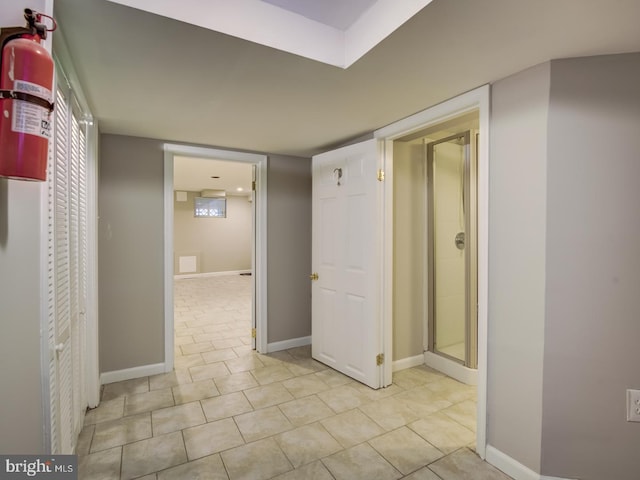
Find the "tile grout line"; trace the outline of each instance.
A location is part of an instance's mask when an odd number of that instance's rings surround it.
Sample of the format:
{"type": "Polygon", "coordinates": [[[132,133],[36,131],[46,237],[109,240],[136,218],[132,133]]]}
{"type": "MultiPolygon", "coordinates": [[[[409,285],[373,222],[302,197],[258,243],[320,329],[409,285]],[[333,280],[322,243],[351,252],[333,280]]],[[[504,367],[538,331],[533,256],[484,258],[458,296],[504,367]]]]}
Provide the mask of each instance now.
{"type": "MultiPolygon", "coordinates": [[[[391,463],[386,457],[373,447],[370,442],[379,437],[399,429],[405,427],[423,439],[427,444],[432,445],[429,441],[412,429],[409,422],[388,431],[384,428],[369,415],[367,415],[361,408],[388,398],[393,398],[402,393],[407,392],[434,382],[424,382],[408,387],[402,387],[396,384],[400,391],[386,395],[364,395],[356,388],[356,392],[361,402],[353,408],[348,409],[344,412],[338,412],[328,404],[329,403],[320,396],[323,392],[328,392],[345,385],[350,385],[349,382],[336,385],[331,384],[318,374],[329,370],[325,368],[316,370],[314,362],[309,367],[306,355],[301,355],[301,350],[296,349],[288,353],[285,361],[283,354],[273,357],[279,363],[262,363],[262,356],[254,356],[260,362],[254,361],[257,365],[250,365],[256,367],[234,373],[242,373],[247,372],[257,385],[251,388],[263,388],[274,385],[281,385],[283,389],[291,395],[292,399],[284,401],[279,401],[273,404],[258,408],[250,401],[247,395],[247,391],[249,387],[232,392],[226,394],[238,393],[242,393],[245,401],[247,401],[252,413],[268,408],[277,407],[277,411],[285,418],[290,426],[285,432],[281,432],[247,443],[245,436],[240,429],[236,419],[241,414],[235,415],[231,415],[224,418],[231,418],[243,441],[243,445],[234,448],[239,448],[246,445],[271,438],[272,438],[291,466],[293,462],[289,458],[276,438],[283,433],[307,426],[319,426],[334,441],[341,447],[341,452],[348,450],[323,426],[322,421],[353,410],[357,410],[366,418],[382,430],[381,434],[349,447],[350,448],[366,443],[384,459],[387,463],[391,463]],[[312,422],[299,425],[295,423],[287,416],[282,408],[284,404],[305,399],[312,399],[321,400],[318,406],[322,405],[332,414],[327,417],[319,418],[312,422]],[[293,391],[283,384],[289,380],[305,378],[318,380],[320,384],[324,384],[325,388],[317,392],[312,388],[313,393],[308,393],[303,389],[298,392],[298,396],[293,395],[293,391]],[[261,368],[265,368],[278,365],[288,371],[291,377],[262,384],[258,381],[258,377],[255,372],[261,368]]],[[[179,323],[188,328],[198,328],[207,335],[212,330],[204,330],[202,326],[206,315],[201,312],[207,310],[204,306],[193,311],[197,312],[187,318],[178,320],[175,325],[179,323]],[[194,327],[188,327],[190,325],[194,325],[194,327]]],[[[192,374],[192,369],[197,366],[203,366],[221,362],[225,367],[230,375],[234,374],[230,369],[227,362],[234,359],[223,359],[216,362],[207,363],[204,359],[203,352],[195,352],[203,363],[199,365],[181,367],[187,375],[182,379],[189,383],[195,383],[192,374]]],[[[214,352],[228,349],[233,352],[236,358],[251,358],[252,353],[245,350],[246,344],[233,347],[230,342],[225,343],[222,349],[216,349],[211,339],[206,342],[211,342],[213,349],[208,351],[214,352]]],[[[416,415],[418,420],[437,413],[444,415],[449,420],[462,428],[469,430],[467,427],[454,418],[444,413],[444,410],[455,406],[466,401],[473,401],[473,398],[465,398],[455,403],[447,400],[449,406],[439,409],[428,415],[416,415]]],[[[211,423],[205,414],[203,400],[222,396],[226,395],[218,390],[218,394],[211,397],[196,399],[200,405],[200,410],[204,416],[205,424],[211,423]]],[[[237,315],[234,314],[232,319],[225,323],[220,323],[224,328],[225,333],[233,330],[234,322],[238,322],[237,315]]],[[[332,455],[328,455],[300,466],[301,468],[314,462],[319,461],[333,479],[335,477],[326,466],[322,460],[332,455]]],[[[183,384],[182,382],[174,386],[170,387],[172,395],[173,406],[177,405],[176,393],[174,388],[183,384]]],[[[186,453],[186,449],[185,428],[181,428],[182,447],[186,453]]],[[[124,395],[122,406],[122,417],[125,418],[124,411],[126,408],[128,395],[124,395]]],[[[149,410],[151,426],[152,439],[154,434],[153,421],[153,410],[149,410]]],[[[234,310],[226,305],[223,310],[219,310],[221,314],[229,314],[234,310]]],[[[89,444],[90,450],[95,439],[95,423],[93,429],[89,444]]],[[[123,453],[125,445],[120,446],[121,453],[120,465],[122,474],[123,462],[123,453]]],[[[461,450],[466,449],[472,452],[473,449],[466,445],[450,453],[454,453],[461,450]]],[[[176,357],[183,357],[183,352],[181,347],[175,353],[176,357]]],[[[147,376],[147,380],[148,391],[151,391],[151,379],[147,376]]],[[[214,387],[217,389],[216,379],[212,377],[210,379],[214,387]]],[[[226,464],[222,461],[227,476],[230,474],[226,464]]],[[[443,456],[427,465],[430,465],[446,457],[442,451],[443,456]]],[[[435,396],[444,400],[446,399],[433,391],[432,392],[435,396]]],[[[194,343],[204,343],[202,342],[196,342],[196,338],[192,334],[191,339],[194,343]]],[[[222,458],[221,454],[232,448],[215,453],[222,458]]],[[[436,477],[440,478],[433,470],[429,469],[436,477]]],[[[232,338],[233,334],[229,334],[225,338],[232,338]]],[[[464,417],[464,413],[460,413],[460,419],[464,417]]],[[[190,463],[187,453],[187,458],[186,464],[190,463]]],[[[440,451],[437,447],[433,446],[436,450],[440,451]]],[[[251,364],[251,360],[246,361],[251,364]]],[[[411,376],[406,379],[411,380],[411,376]]],[[[157,476],[157,471],[153,475],[157,476]]]]}

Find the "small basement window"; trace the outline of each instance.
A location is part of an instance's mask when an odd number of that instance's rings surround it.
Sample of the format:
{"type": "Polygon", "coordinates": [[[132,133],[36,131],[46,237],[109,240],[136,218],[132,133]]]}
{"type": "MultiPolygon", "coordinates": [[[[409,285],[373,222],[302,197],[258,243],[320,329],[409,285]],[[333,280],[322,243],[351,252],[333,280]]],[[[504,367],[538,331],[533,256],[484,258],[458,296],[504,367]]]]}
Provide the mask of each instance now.
{"type": "Polygon", "coordinates": [[[195,197],[195,203],[194,216],[200,218],[212,218],[210,217],[222,218],[226,218],[226,198],[221,198],[195,197]]]}

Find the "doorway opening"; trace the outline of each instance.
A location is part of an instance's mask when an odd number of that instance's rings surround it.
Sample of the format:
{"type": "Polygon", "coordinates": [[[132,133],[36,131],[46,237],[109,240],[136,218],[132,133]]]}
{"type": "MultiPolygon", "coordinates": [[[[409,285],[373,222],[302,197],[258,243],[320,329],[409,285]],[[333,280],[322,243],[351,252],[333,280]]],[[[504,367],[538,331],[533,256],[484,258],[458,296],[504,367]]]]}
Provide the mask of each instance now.
{"type": "Polygon", "coordinates": [[[255,289],[253,273],[254,226],[253,193],[254,164],[174,155],[174,271],[175,275],[174,308],[174,319],[176,351],[176,367],[188,357],[196,360],[210,351],[231,349],[242,350],[255,349],[255,319],[253,293],[255,289]]]}
{"type": "MultiPolygon", "coordinates": [[[[411,319],[402,321],[412,323],[404,329],[416,332],[422,322],[424,359],[426,364],[466,384],[477,385],[478,302],[477,225],[477,157],[479,137],[479,113],[477,109],[396,139],[394,143],[394,163],[397,173],[395,187],[397,204],[394,216],[400,227],[396,233],[396,289],[406,289],[404,283],[411,281],[411,291],[396,295],[396,309],[405,314],[410,309],[412,315],[395,315],[411,319]],[[410,232],[411,241],[402,238],[404,231],[410,232]]],[[[415,354],[419,347],[415,345],[411,351],[415,354]]]]}
{"type": "Polygon", "coordinates": [[[384,142],[384,168],[389,184],[385,190],[385,283],[390,286],[385,289],[385,351],[393,354],[393,369],[425,364],[462,382],[477,386],[476,419],[476,451],[484,459],[486,448],[486,401],[488,270],[488,184],[489,86],[484,86],[376,131],[374,136],[384,142]]]}
{"type": "MultiPolygon", "coordinates": [[[[190,279],[212,284],[202,288],[213,288],[223,292],[228,288],[235,288],[239,298],[250,294],[251,301],[239,310],[250,309],[251,322],[239,323],[236,332],[229,332],[235,339],[225,338],[215,332],[201,332],[211,334],[210,343],[215,339],[220,345],[241,339],[244,347],[251,347],[261,353],[266,352],[266,325],[266,156],[246,153],[180,145],[165,144],[164,186],[165,236],[165,372],[173,370],[175,349],[174,289],[176,282],[190,279]],[[207,176],[209,181],[197,186],[185,182],[176,171],[182,166],[188,166],[191,174],[197,177],[207,176]],[[233,231],[249,233],[249,238],[233,238],[233,231]],[[238,336],[239,330],[246,327],[246,336],[238,336]],[[229,184],[216,181],[223,180],[222,169],[229,184]],[[174,235],[174,227],[180,227],[180,234],[174,235]],[[240,243],[246,243],[246,249],[241,247],[240,243]],[[216,235],[209,235],[216,229],[216,235]]],[[[224,304],[211,307],[224,311],[224,304]]],[[[231,323],[223,322],[228,330],[231,323]]]]}

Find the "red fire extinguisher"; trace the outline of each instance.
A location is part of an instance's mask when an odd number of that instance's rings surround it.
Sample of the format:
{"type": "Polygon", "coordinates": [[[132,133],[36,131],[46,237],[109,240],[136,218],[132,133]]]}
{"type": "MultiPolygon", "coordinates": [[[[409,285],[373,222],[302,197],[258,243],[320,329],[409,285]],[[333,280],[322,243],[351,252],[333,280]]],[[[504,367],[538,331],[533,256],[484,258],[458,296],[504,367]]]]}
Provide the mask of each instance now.
{"type": "Polygon", "coordinates": [[[54,62],[48,51],[40,43],[46,38],[47,32],[55,30],[55,22],[52,18],[29,9],[25,9],[26,27],[17,27],[3,28],[0,32],[0,57],[1,61],[0,80],[0,177],[5,177],[28,180],[46,180],[48,148],[52,132],[54,62]],[[50,18],[54,26],[49,29],[42,23],[42,17],[50,18]]]}

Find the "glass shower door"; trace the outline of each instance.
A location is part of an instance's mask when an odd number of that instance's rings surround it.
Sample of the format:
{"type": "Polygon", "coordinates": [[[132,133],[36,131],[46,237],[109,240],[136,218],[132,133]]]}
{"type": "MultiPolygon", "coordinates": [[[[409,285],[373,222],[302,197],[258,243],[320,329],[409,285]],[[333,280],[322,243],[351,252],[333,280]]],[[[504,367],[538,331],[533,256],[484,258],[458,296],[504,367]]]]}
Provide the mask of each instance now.
{"type": "Polygon", "coordinates": [[[429,220],[429,306],[430,350],[472,368],[476,368],[476,318],[473,290],[475,286],[475,268],[471,268],[475,261],[475,200],[471,198],[476,193],[472,185],[470,131],[427,144],[427,161],[429,220]]]}

